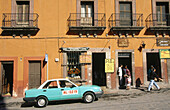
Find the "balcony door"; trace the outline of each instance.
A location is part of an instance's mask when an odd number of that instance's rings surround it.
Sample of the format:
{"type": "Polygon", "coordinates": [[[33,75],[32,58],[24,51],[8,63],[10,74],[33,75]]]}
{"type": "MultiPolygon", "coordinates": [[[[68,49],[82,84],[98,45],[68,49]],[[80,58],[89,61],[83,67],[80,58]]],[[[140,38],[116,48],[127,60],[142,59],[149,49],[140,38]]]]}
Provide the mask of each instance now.
{"type": "Polygon", "coordinates": [[[120,26],[132,26],[132,3],[130,2],[120,2],[120,26]]]}
{"type": "Polygon", "coordinates": [[[81,26],[92,26],[93,25],[94,11],[94,3],[92,2],[81,2],[81,26]]]}
{"type": "Polygon", "coordinates": [[[20,25],[28,25],[29,21],[29,12],[30,7],[29,3],[30,5],[29,1],[17,1],[17,24],[20,25]]]}
{"type": "Polygon", "coordinates": [[[169,5],[168,7],[169,3],[167,2],[157,2],[156,5],[156,11],[157,25],[165,25],[166,26],[168,22],[169,25],[168,20],[170,18],[168,14],[169,12],[169,5]]]}

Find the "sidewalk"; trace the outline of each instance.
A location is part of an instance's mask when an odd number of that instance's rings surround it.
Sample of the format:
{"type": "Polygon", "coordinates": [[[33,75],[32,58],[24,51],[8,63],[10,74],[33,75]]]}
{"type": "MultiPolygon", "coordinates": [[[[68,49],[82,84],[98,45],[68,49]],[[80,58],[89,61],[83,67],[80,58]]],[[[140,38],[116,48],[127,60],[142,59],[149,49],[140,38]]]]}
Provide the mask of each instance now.
{"type": "MultiPolygon", "coordinates": [[[[149,85],[142,85],[141,87],[137,88],[133,87],[129,90],[123,89],[116,90],[110,89],[106,89],[105,88],[104,93],[101,98],[107,100],[108,98],[110,99],[111,97],[115,98],[115,97],[119,98],[117,97],[130,96],[134,96],[138,95],[145,94],[147,90],[147,86],[149,85]]],[[[0,97],[0,108],[3,107],[9,107],[16,106],[20,106],[24,103],[23,98],[19,98],[7,97],[0,97]]],[[[164,89],[166,88],[170,89],[170,84],[166,84],[160,83],[158,81],[158,85],[162,88],[160,89],[164,89]]],[[[156,90],[155,87],[154,90],[156,90]]]]}
{"type": "MultiPolygon", "coordinates": [[[[104,90],[104,96],[103,94],[102,98],[112,97],[119,96],[125,96],[136,95],[140,94],[139,95],[143,93],[147,93],[147,89],[149,84],[147,85],[141,85],[141,86],[137,88],[135,87],[131,87],[131,89],[130,90],[122,89],[115,90],[111,89],[108,89],[104,90]]],[[[161,82],[157,82],[157,83],[160,87],[162,89],[166,89],[166,88],[170,89],[170,84],[165,84],[161,82]]],[[[153,91],[157,91],[157,90],[155,86],[153,86],[153,91]]],[[[152,94],[152,91],[151,92],[152,94]]]]}

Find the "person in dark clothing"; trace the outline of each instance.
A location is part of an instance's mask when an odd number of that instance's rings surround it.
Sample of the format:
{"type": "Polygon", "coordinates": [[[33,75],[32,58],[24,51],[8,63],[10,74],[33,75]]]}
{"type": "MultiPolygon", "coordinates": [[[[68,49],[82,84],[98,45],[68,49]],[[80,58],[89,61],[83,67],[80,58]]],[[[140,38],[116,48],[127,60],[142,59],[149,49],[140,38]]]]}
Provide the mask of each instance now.
{"type": "Polygon", "coordinates": [[[156,73],[156,69],[152,69],[154,70],[150,73],[150,83],[148,87],[148,90],[149,92],[153,85],[154,84],[159,91],[160,88],[155,81],[155,78],[161,80],[163,79],[159,78],[157,74],[156,73]]]}
{"type": "Polygon", "coordinates": [[[147,73],[147,78],[149,82],[150,79],[150,73],[155,69],[153,65],[152,64],[147,73]]]}

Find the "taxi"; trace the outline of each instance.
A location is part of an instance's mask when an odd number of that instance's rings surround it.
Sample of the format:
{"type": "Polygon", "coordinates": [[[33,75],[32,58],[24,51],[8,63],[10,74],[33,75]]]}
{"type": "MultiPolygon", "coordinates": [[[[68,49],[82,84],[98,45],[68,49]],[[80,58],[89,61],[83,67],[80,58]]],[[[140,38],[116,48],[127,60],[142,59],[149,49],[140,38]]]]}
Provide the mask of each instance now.
{"type": "Polygon", "coordinates": [[[53,101],[70,100],[81,99],[86,103],[91,103],[95,100],[99,100],[98,99],[103,93],[103,92],[99,86],[93,85],[81,85],[79,86],[74,83],[68,79],[51,79],[53,80],[48,80],[43,83],[38,89],[30,89],[25,91],[25,97],[22,99],[26,102],[36,102],[36,106],[39,107],[43,107],[47,106],[47,105],[49,101],[53,101]]]}

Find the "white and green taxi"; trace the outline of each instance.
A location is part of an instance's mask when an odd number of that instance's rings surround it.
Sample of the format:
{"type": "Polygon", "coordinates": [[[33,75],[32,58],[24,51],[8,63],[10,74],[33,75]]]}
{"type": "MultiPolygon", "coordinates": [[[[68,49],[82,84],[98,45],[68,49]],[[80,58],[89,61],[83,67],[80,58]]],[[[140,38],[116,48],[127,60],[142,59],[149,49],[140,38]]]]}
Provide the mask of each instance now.
{"type": "Polygon", "coordinates": [[[38,89],[34,89],[26,90],[25,93],[25,97],[22,99],[26,102],[36,102],[36,106],[41,107],[45,107],[48,103],[50,101],[56,101],[67,100],[78,99],[82,99],[85,103],[89,103],[93,102],[93,101],[98,99],[103,93],[103,92],[99,86],[93,85],[81,85],[79,86],[74,83],[68,79],[51,79],[53,80],[48,80],[43,83],[38,89]]]}

